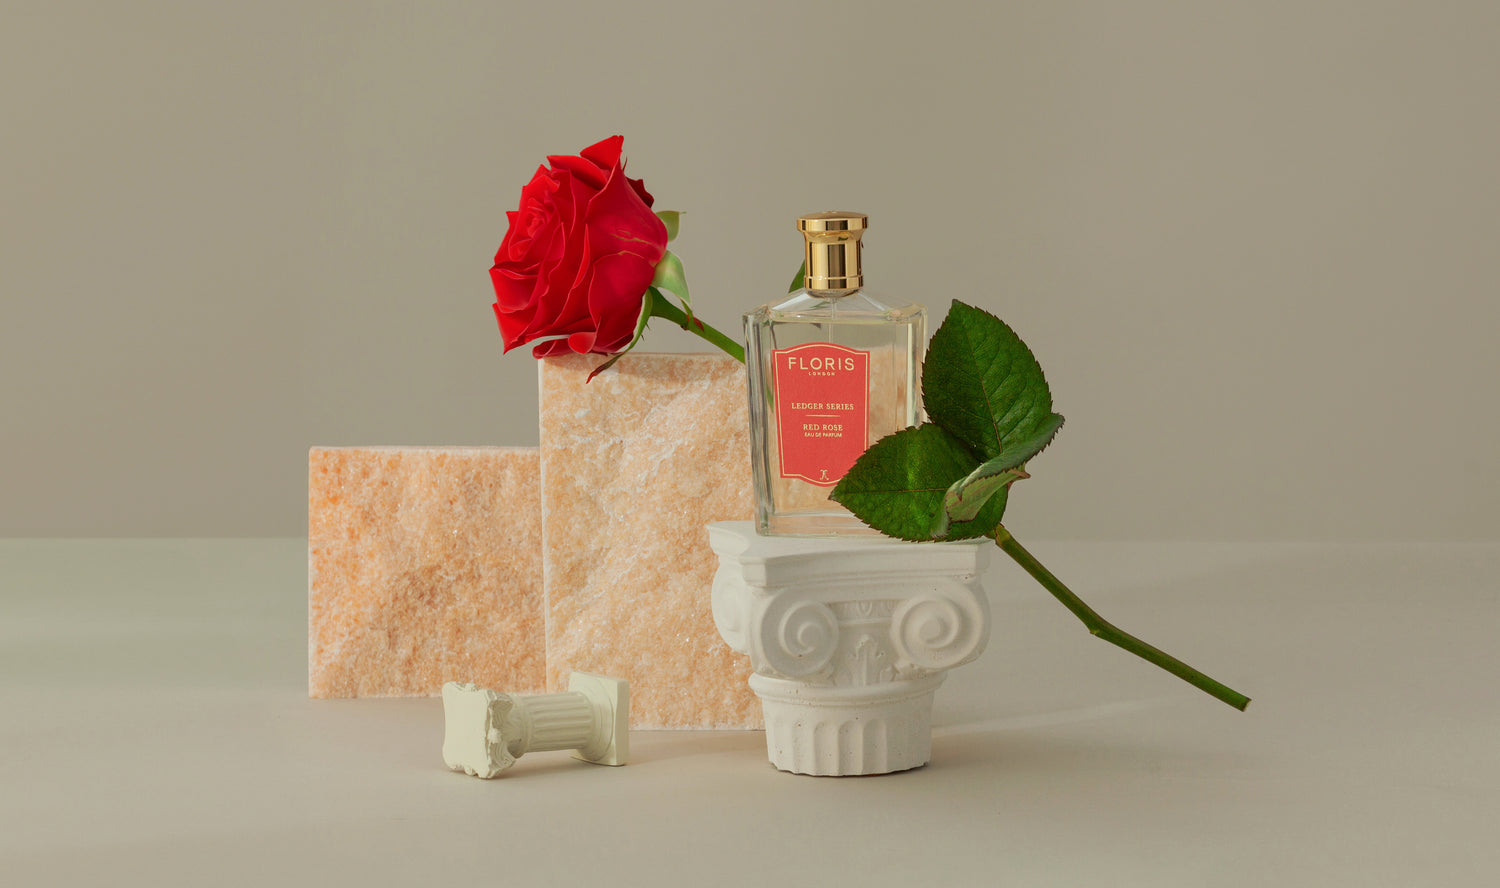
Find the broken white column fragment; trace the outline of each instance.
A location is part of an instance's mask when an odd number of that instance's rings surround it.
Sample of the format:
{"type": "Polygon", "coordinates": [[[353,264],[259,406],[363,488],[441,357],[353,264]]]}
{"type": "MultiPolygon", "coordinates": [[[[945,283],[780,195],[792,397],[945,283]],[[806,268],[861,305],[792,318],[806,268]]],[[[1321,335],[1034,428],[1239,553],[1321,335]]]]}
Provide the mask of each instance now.
{"type": "Polygon", "coordinates": [[[628,747],[629,689],[627,681],[574,671],[570,676],[568,692],[526,696],[499,693],[468,683],[448,682],[442,689],[445,716],[444,761],[450,769],[486,779],[493,778],[510,768],[519,757],[530,751],[573,750],[575,759],[614,766],[627,764],[628,747]]]}

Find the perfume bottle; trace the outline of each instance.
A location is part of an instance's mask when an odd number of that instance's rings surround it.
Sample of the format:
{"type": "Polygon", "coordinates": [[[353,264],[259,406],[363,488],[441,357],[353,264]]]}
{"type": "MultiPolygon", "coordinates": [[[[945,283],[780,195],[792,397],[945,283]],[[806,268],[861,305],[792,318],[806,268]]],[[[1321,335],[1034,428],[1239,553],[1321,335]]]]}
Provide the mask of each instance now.
{"type": "Polygon", "coordinates": [[[863,288],[861,240],[868,218],[857,212],[827,212],[800,216],[797,226],[805,237],[806,287],[745,315],[751,427],[752,468],[757,504],[757,530],[764,535],[817,536],[874,533],[828,495],[866,448],[882,437],[921,422],[919,373],[926,342],[926,312],[923,306],[884,298],[863,288]]]}

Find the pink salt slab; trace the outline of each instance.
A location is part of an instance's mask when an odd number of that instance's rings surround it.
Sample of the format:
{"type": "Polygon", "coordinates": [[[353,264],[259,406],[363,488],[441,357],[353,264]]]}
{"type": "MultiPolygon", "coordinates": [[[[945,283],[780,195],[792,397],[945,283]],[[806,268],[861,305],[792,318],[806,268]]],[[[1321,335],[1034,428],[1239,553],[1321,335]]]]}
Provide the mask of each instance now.
{"type": "Polygon", "coordinates": [[[536,448],[467,447],[463,448],[312,448],[309,459],[309,694],[314,697],[438,695],[445,681],[470,681],[506,692],[537,693],[545,687],[539,472],[536,448]]]}
{"type": "Polygon", "coordinates": [[[572,355],[546,359],[540,365],[542,491],[547,622],[547,676],[550,689],[563,689],[570,670],[596,672],[630,681],[632,725],[638,728],[746,728],[762,726],[759,703],[748,688],[749,662],[723,644],[711,616],[711,587],[718,560],[707,544],[707,523],[753,517],[745,378],[741,364],[723,355],[631,354],[586,384],[586,377],[602,358],[572,355]]]}

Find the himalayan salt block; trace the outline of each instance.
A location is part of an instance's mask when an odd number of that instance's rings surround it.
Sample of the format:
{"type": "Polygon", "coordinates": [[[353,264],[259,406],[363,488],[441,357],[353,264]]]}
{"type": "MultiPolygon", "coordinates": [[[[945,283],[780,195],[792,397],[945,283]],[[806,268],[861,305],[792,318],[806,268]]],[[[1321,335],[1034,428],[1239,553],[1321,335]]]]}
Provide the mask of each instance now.
{"type": "Polygon", "coordinates": [[[541,446],[548,687],[560,690],[572,670],[620,676],[631,682],[632,725],[637,728],[748,728],[762,725],[761,710],[747,683],[750,665],[723,642],[712,619],[711,590],[718,559],[707,544],[707,524],[723,520],[746,520],[753,516],[746,387],[743,366],[727,356],[630,353],[587,384],[588,373],[604,359],[570,354],[540,361],[541,446]]]}
{"type": "Polygon", "coordinates": [[[457,448],[312,448],[309,459],[309,690],[312,698],[437,695],[446,681],[467,681],[529,693],[545,689],[545,662],[538,451],[534,448],[461,447],[457,448]]]}

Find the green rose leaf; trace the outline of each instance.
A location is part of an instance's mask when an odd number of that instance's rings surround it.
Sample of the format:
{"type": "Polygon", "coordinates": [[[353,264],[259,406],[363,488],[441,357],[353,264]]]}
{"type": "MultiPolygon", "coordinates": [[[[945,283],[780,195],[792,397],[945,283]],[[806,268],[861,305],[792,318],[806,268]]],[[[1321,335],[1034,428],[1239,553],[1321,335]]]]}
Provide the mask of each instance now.
{"type": "MultiPolygon", "coordinates": [[[[1003,454],[982,464],[967,476],[951,485],[945,494],[942,507],[935,520],[932,532],[933,538],[946,538],[952,524],[974,521],[997,494],[1002,496],[998,514],[993,515],[996,522],[1003,518],[1004,495],[1015,481],[1030,477],[1024,470],[1024,464],[1049,445],[1063,424],[1063,416],[1052,414],[1037,433],[1026,439],[1011,443],[1003,454]]],[[[980,531],[987,534],[993,528],[992,524],[980,531]]],[[[993,510],[987,510],[986,519],[993,510]]]]}
{"type": "Polygon", "coordinates": [[[830,498],[843,505],[862,521],[884,534],[910,541],[932,540],[930,531],[949,487],[976,469],[979,463],[963,443],[940,427],[930,423],[900,431],[879,440],[865,452],[832,491],[830,498]]]}
{"type": "Polygon", "coordinates": [[[659,211],[654,214],[662,221],[666,228],[668,242],[675,240],[679,233],[680,211],[659,211]]]}
{"type": "Polygon", "coordinates": [[[795,275],[787,292],[792,293],[797,291],[805,286],[805,280],[806,264],[805,259],[795,275]]]}
{"type": "Polygon", "coordinates": [[[1020,442],[1036,436],[1054,417],[1050,392],[1040,366],[1029,349],[1008,325],[992,314],[955,300],[943,323],[932,338],[924,364],[923,399],[930,420],[951,432],[984,460],[996,459],[1020,442]]]}

